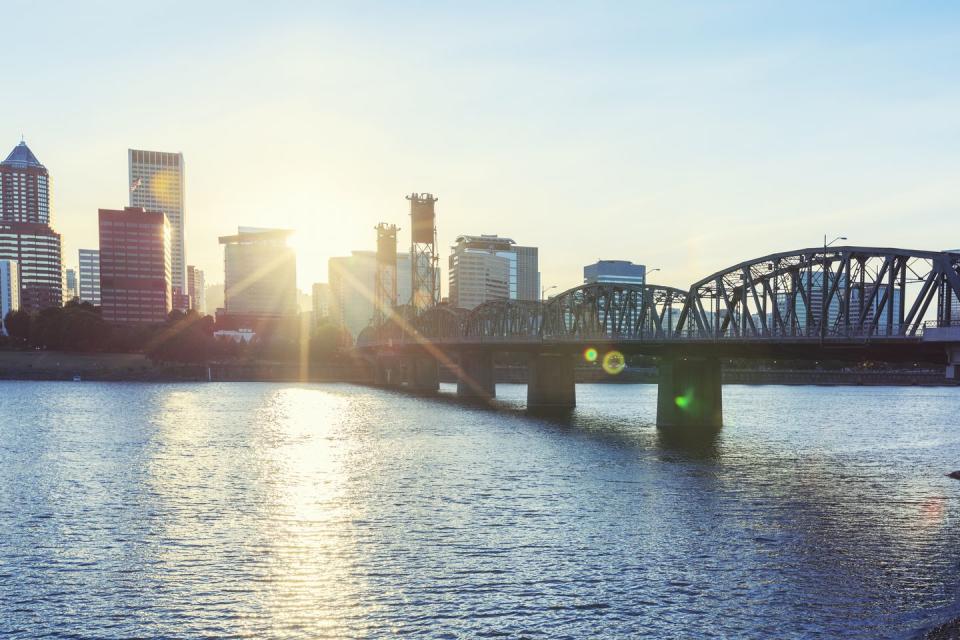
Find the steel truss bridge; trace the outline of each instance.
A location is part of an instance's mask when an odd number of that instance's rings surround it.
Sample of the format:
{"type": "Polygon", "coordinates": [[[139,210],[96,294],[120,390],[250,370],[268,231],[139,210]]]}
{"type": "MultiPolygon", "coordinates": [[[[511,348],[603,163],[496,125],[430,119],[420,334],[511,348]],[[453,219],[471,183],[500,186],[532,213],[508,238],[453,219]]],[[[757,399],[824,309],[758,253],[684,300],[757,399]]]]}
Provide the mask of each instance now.
{"type": "Polygon", "coordinates": [[[483,352],[523,351],[535,354],[567,354],[591,347],[678,358],[771,357],[806,359],[863,359],[959,363],[960,325],[960,253],[848,246],[775,253],[741,263],[709,275],[685,290],[659,285],[591,284],[574,287],[547,301],[494,300],[469,310],[440,305],[417,315],[394,313],[381,325],[368,327],[358,339],[358,348],[369,355],[421,351],[442,359],[456,356],[461,362],[483,352]]]}

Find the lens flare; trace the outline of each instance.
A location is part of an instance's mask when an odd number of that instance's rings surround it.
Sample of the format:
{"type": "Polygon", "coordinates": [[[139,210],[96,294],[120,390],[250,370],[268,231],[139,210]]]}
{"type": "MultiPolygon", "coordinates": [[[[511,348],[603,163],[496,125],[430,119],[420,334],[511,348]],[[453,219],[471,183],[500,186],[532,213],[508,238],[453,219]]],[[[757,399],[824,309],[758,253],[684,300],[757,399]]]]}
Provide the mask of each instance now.
{"type": "Polygon", "coordinates": [[[598,357],[598,351],[594,348],[587,348],[584,353],[584,359],[588,362],[595,362],[598,357]]]}
{"type": "Polygon", "coordinates": [[[625,367],[625,359],[622,353],[618,351],[610,351],[604,355],[602,365],[603,369],[610,375],[618,375],[625,367]]]}
{"type": "Polygon", "coordinates": [[[689,407],[693,399],[693,390],[689,389],[685,394],[681,396],[677,396],[675,399],[675,403],[678,408],[685,410],[689,407]]]}

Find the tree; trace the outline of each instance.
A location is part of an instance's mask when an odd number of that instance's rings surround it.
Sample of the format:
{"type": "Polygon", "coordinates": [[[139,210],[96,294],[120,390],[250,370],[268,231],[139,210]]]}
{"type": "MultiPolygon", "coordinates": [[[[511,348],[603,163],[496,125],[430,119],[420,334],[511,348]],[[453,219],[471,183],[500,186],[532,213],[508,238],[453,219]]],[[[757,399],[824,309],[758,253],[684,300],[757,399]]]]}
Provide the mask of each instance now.
{"type": "Polygon", "coordinates": [[[209,316],[200,316],[194,309],[185,313],[175,310],[170,313],[166,322],[157,328],[144,350],[153,361],[168,361],[192,363],[206,362],[214,351],[215,343],[213,336],[213,319],[209,316]]]}
{"type": "Polygon", "coordinates": [[[350,337],[343,328],[328,320],[322,320],[314,330],[310,338],[310,351],[312,359],[319,361],[328,361],[334,359],[344,347],[351,343],[350,337]]]}
{"type": "Polygon", "coordinates": [[[31,324],[31,316],[26,310],[11,310],[4,319],[4,326],[7,334],[13,338],[21,340],[25,342],[29,339],[31,324]]]}
{"type": "Polygon", "coordinates": [[[112,328],[102,318],[94,306],[88,303],[76,304],[72,301],[64,308],[61,340],[63,349],[74,351],[96,351],[104,349],[109,343],[112,328]]]}
{"type": "Polygon", "coordinates": [[[62,349],[63,344],[64,310],[60,307],[49,307],[40,310],[33,318],[29,336],[31,346],[54,350],[62,349]]]}

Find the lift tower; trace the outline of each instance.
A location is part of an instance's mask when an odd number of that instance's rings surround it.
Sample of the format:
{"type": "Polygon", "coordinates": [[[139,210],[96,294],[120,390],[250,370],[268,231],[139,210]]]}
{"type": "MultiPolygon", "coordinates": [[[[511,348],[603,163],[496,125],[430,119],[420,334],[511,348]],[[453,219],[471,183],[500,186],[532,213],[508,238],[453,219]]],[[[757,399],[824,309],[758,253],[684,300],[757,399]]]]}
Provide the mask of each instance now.
{"type": "Polygon", "coordinates": [[[439,283],[437,277],[438,258],[436,250],[436,230],[434,205],[437,200],[431,193],[413,193],[405,198],[410,201],[411,231],[411,248],[410,253],[411,267],[411,298],[410,303],[414,313],[420,313],[439,304],[439,283]]]}
{"type": "Polygon", "coordinates": [[[375,227],[377,234],[377,245],[374,285],[374,314],[373,323],[375,327],[382,327],[391,316],[398,300],[397,267],[397,226],[382,222],[375,227]]]}

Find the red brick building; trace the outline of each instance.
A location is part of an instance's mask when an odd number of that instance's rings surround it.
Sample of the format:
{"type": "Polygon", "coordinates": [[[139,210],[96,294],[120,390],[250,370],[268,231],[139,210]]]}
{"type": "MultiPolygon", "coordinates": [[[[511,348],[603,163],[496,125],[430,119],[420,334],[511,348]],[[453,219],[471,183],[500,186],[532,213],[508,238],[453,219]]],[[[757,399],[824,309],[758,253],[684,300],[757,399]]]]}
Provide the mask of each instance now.
{"type": "Polygon", "coordinates": [[[164,213],[144,210],[138,207],[127,207],[122,210],[99,209],[101,306],[104,319],[117,324],[159,323],[165,320],[172,308],[171,273],[170,225],[164,213]]]}

